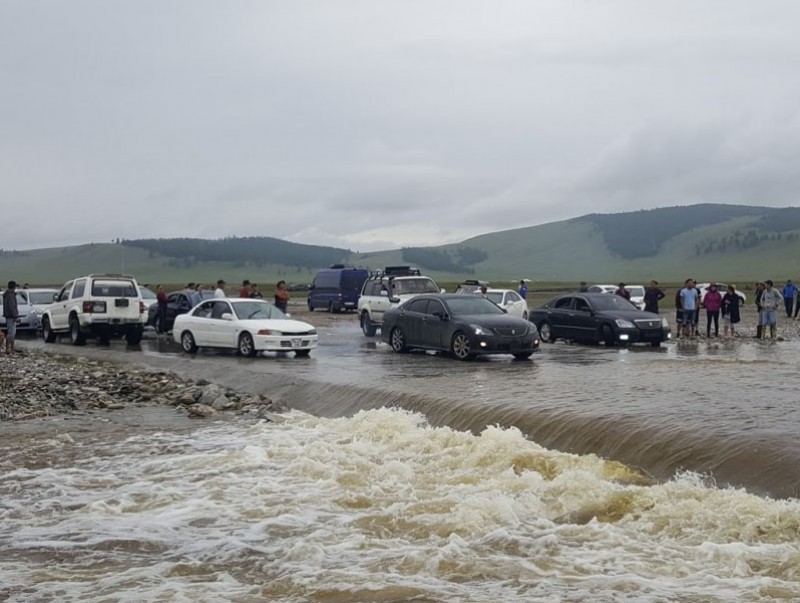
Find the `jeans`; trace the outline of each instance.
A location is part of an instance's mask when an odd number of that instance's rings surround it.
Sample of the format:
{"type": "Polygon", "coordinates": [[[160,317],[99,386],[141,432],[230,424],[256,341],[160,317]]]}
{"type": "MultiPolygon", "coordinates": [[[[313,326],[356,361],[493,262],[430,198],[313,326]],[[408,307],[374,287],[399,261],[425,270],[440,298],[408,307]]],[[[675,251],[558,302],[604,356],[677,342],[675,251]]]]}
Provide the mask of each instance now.
{"type": "Polygon", "coordinates": [[[773,326],[777,325],[777,310],[762,310],[762,324],[765,326],[773,326]]]}
{"type": "Polygon", "coordinates": [[[707,337],[710,337],[712,320],[714,324],[714,328],[715,336],[719,336],[719,320],[720,310],[711,311],[713,310],[707,310],[707,337]]]}
{"type": "Polygon", "coordinates": [[[793,299],[791,298],[784,298],[786,313],[787,317],[791,318],[792,316],[793,299]]]}
{"type": "Polygon", "coordinates": [[[6,337],[6,341],[13,342],[15,338],[17,327],[17,319],[15,318],[6,317],[6,326],[7,332],[6,337]]]}

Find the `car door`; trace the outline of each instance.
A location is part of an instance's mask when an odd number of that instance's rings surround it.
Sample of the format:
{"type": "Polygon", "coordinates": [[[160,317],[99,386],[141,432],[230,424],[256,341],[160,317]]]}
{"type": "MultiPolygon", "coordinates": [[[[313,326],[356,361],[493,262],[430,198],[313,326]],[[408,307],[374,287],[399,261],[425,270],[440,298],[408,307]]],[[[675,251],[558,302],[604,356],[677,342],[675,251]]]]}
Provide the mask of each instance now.
{"type": "Polygon", "coordinates": [[[68,307],[71,297],[74,281],[68,281],[59,292],[56,300],[52,305],[50,309],[51,324],[51,328],[55,330],[64,330],[68,328],[68,307]]]}
{"type": "Polygon", "coordinates": [[[572,338],[579,341],[587,341],[596,340],[598,336],[598,330],[597,319],[591,305],[587,299],[581,296],[574,297],[574,310],[572,318],[572,338]]]}
{"type": "Polygon", "coordinates": [[[450,341],[444,342],[445,322],[445,318],[447,314],[446,310],[442,302],[437,299],[429,299],[426,311],[426,316],[424,332],[424,341],[427,347],[434,349],[447,349],[450,341]]]}
{"type": "Polygon", "coordinates": [[[510,315],[516,316],[522,318],[527,313],[527,303],[515,291],[506,291],[504,297],[503,306],[510,315]]]}
{"type": "Polygon", "coordinates": [[[202,303],[188,316],[183,324],[185,328],[191,332],[198,346],[213,346],[213,333],[211,316],[215,305],[215,300],[211,299],[202,303]]]}
{"type": "Polygon", "coordinates": [[[410,347],[425,345],[425,332],[427,328],[427,317],[426,312],[428,304],[428,299],[414,299],[403,305],[400,312],[399,324],[406,336],[406,344],[410,347]]]}
{"type": "Polygon", "coordinates": [[[572,318],[575,316],[572,308],[573,296],[563,296],[554,301],[548,312],[548,317],[551,327],[551,331],[554,337],[567,338],[572,338],[572,318]]]}
{"type": "Polygon", "coordinates": [[[229,302],[222,300],[215,300],[211,316],[209,328],[212,345],[220,347],[236,347],[235,334],[236,328],[235,321],[227,320],[222,318],[224,314],[230,314],[235,316],[229,302]]]}

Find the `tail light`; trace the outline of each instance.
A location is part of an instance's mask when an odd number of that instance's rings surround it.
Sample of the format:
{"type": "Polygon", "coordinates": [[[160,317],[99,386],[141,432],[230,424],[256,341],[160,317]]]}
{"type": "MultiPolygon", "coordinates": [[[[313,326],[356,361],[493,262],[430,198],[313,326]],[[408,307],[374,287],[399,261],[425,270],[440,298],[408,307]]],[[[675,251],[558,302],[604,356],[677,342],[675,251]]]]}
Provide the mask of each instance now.
{"type": "Polygon", "coordinates": [[[84,313],[106,313],[106,302],[96,301],[84,301],[82,307],[84,313]]]}

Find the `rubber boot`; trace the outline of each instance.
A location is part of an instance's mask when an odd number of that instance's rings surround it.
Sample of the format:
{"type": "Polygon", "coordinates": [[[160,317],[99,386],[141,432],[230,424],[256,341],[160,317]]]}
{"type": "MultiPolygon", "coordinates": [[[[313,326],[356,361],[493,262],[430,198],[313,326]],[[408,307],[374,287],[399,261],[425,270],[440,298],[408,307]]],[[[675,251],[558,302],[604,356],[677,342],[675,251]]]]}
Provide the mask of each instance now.
{"type": "Polygon", "coordinates": [[[770,325],[770,335],[771,339],[776,339],[777,333],[777,327],[774,325],[770,325]]]}
{"type": "Polygon", "coordinates": [[[757,328],[756,338],[760,339],[761,338],[762,338],[763,331],[763,327],[762,325],[758,325],[757,328]]]}

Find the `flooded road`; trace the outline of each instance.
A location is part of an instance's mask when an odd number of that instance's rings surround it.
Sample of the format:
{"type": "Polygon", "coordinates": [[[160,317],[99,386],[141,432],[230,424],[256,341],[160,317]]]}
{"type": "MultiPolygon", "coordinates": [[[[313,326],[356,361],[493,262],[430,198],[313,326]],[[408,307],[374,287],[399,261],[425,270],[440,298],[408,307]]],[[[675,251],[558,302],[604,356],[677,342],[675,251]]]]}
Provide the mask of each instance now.
{"type": "Polygon", "coordinates": [[[57,353],[137,363],[286,400],[296,409],[280,424],[239,417],[194,422],[166,406],[135,408],[85,418],[67,416],[3,425],[0,457],[0,601],[306,602],[381,601],[711,602],[800,600],[800,513],[797,438],[800,433],[794,378],[799,350],[795,342],[694,341],[653,348],[612,349],[554,343],[523,363],[500,357],[463,363],[435,354],[395,354],[347,321],[320,329],[321,347],[308,359],[270,355],[249,360],[215,350],[188,357],[166,338],[146,340],[140,349],[26,342],[25,346],[57,353]]]}

